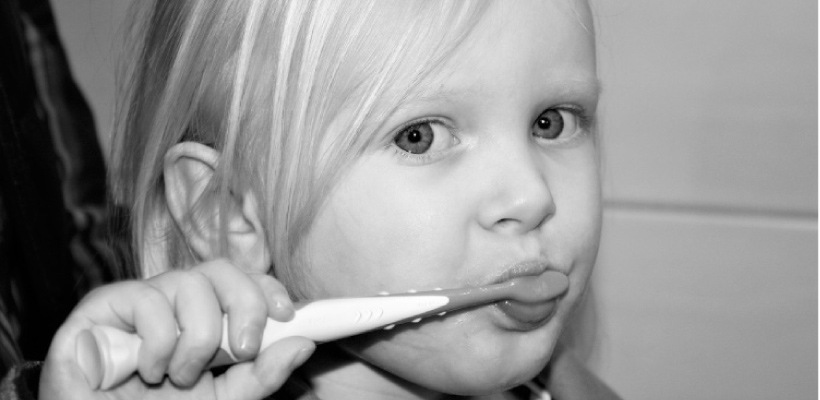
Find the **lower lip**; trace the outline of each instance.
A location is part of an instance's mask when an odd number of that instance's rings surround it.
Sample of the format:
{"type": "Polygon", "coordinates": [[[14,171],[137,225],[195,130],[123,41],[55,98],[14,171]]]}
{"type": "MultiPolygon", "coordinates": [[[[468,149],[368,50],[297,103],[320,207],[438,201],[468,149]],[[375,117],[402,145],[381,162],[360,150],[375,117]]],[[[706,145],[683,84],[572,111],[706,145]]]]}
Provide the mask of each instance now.
{"type": "Polygon", "coordinates": [[[542,326],[548,322],[554,315],[558,305],[558,298],[550,301],[535,303],[524,303],[512,301],[506,301],[497,303],[497,307],[507,318],[512,324],[511,328],[518,330],[531,330],[542,326]]]}

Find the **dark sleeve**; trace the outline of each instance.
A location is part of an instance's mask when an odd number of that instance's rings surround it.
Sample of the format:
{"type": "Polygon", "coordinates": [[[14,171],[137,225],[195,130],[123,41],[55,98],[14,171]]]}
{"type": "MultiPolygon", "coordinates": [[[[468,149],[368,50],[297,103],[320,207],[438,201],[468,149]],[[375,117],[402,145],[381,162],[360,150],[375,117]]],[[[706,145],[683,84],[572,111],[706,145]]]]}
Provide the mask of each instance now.
{"type": "Polygon", "coordinates": [[[88,106],[71,76],[67,58],[58,37],[53,14],[47,0],[1,0],[0,5],[0,153],[0,314],[0,376],[23,360],[44,360],[53,335],[78,300],[91,288],[118,278],[119,248],[107,232],[109,217],[105,184],[105,167],[88,106]]]}
{"type": "Polygon", "coordinates": [[[39,380],[42,362],[27,362],[11,368],[0,384],[0,400],[36,400],[38,395],[39,380]]]}

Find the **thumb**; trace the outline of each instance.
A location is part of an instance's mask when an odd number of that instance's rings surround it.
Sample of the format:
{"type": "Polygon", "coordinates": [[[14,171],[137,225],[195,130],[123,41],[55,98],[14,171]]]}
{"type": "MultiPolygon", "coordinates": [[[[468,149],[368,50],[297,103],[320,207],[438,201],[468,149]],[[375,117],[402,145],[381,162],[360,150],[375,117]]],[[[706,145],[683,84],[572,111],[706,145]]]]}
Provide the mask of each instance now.
{"type": "Polygon", "coordinates": [[[234,365],[223,374],[215,379],[214,385],[217,399],[222,400],[235,399],[240,400],[265,398],[280,389],[295,369],[302,365],[314,352],[316,345],[310,340],[300,337],[290,337],[275,342],[259,354],[254,360],[234,365]]]}

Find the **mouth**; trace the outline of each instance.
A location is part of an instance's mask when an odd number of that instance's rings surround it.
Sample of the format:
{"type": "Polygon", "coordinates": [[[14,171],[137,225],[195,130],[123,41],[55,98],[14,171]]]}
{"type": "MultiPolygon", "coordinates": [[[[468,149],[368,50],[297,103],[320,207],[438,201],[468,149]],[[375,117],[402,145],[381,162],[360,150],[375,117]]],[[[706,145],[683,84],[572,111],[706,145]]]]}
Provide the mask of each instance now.
{"type": "Polygon", "coordinates": [[[525,331],[536,329],[547,323],[554,315],[561,297],[567,292],[569,282],[566,274],[550,268],[548,263],[540,261],[531,261],[513,265],[495,279],[495,283],[504,283],[509,281],[522,282],[521,295],[513,299],[503,301],[495,304],[495,308],[501,312],[506,323],[501,324],[506,328],[525,331]]]}

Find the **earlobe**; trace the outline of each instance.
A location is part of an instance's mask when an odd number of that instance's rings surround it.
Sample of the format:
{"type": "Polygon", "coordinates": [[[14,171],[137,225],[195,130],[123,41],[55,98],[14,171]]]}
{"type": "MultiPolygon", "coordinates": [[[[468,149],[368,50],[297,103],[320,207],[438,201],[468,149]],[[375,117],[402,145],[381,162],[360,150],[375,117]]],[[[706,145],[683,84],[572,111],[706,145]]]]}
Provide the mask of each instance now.
{"type": "Polygon", "coordinates": [[[229,199],[229,204],[219,205],[218,197],[211,193],[211,184],[219,159],[219,153],[214,149],[199,143],[185,142],[175,145],[167,151],[164,161],[165,198],[170,216],[183,234],[186,243],[198,261],[227,257],[240,267],[252,272],[266,272],[270,267],[270,259],[255,196],[249,191],[240,195],[232,194],[229,199]],[[229,254],[219,254],[220,212],[227,212],[227,227],[226,231],[229,254]]]}

